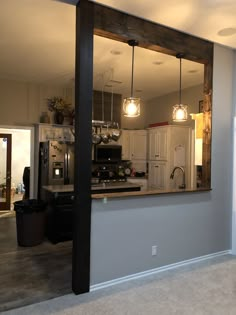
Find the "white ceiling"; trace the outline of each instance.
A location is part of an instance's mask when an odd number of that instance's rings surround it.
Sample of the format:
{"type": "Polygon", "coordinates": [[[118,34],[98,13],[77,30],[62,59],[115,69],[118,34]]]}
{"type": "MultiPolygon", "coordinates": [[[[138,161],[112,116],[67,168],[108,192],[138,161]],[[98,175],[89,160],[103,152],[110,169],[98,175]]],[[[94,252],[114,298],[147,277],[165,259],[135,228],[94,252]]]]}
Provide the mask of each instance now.
{"type": "MultiPolygon", "coordinates": [[[[32,0],[8,0],[0,2],[0,78],[19,80],[48,84],[55,84],[72,85],[74,76],[75,26],[75,6],[67,3],[75,3],[77,0],[42,0],[38,1],[32,0]]],[[[102,0],[97,2],[153,21],[236,49],[236,0],[142,0],[130,1],[124,0],[102,0]],[[219,36],[220,31],[225,36],[219,36]]],[[[179,65],[178,59],[136,47],[135,56],[134,89],[143,91],[135,93],[145,99],[178,89],[179,65]]],[[[95,37],[94,55],[94,87],[102,89],[103,85],[113,85],[114,92],[121,92],[129,96],[131,63],[131,49],[128,45],[101,38],[95,37]],[[110,78],[123,83],[110,83],[110,78]]],[[[200,83],[203,79],[203,66],[183,60],[183,88],[200,83]]],[[[105,86],[106,90],[112,89],[105,86]]]]}

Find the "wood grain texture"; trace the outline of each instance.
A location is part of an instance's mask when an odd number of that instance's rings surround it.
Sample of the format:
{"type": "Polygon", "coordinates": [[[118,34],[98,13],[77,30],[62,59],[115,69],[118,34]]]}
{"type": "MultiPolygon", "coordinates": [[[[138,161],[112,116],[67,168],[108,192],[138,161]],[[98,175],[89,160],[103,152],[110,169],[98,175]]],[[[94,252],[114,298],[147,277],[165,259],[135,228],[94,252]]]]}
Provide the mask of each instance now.
{"type": "Polygon", "coordinates": [[[179,52],[184,53],[186,59],[207,64],[212,56],[212,50],[213,44],[210,42],[175,30],[128,14],[97,4],[94,4],[94,34],[112,39],[123,42],[126,42],[130,39],[135,39],[139,41],[139,46],[145,48],[175,56],[179,52]]]}

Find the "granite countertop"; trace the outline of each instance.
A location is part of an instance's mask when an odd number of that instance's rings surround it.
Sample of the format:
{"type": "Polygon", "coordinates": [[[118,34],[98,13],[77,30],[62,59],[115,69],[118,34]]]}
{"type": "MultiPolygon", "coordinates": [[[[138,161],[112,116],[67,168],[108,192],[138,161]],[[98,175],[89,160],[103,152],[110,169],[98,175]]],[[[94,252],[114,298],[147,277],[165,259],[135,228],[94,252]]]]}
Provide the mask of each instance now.
{"type": "MultiPolygon", "coordinates": [[[[119,188],[123,186],[123,188],[132,187],[141,187],[141,185],[127,182],[121,182],[119,183],[106,183],[105,185],[101,184],[96,184],[91,186],[92,192],[92,198],[94,199],[111,198],[121,197],[136,196],[141,196],[156,195],[174,193],[182,193],[201,192],[208,191],[212,190],[208,188],[203,188],[195,189],[191,188],[187,189],[178,189],[166,190],[154,189],[150,189],[143,191],[133,191],[121,192],[123,191],[117,192],[113,192],[109,193],[109,189],[119,188]],[[104,187],[104,193],[96,193],[96,191],[103,189],[104,187]]],[[[46,186],[43,186],[44,189],[48,191],[53,193],[68,192],[73,192],[73,185],[50,185],[46,186]]]]}
{"type": "MultiPolygon", "coordinates": [[[[96,191],[100,190],[104,190],[103,189],[107,191],[114,189],[118,189],[135,188],[140,187],[143,185],[131,183],[127,181],[128,182],[120,182],[108,183],[104,183],[92,184],[91,187],[92,192],[96,193],[96,191]]],[[[48,191],[53,193],[60,192],[73,192],[74,188],[74,186],[72,185],[50,185],[46,186],[43,186],[44,189],[48,191]]]]}

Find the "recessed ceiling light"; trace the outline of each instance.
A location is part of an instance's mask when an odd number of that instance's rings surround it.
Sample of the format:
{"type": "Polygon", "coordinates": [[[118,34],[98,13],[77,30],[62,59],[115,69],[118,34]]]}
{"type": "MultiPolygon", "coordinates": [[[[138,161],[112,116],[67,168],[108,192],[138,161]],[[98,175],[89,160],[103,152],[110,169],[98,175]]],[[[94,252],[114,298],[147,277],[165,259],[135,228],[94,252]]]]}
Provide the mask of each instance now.
{"type": "Polygon", "coordinates": [[[114,55],[120,55],[123,53],[121,51],[117,50],[111,50],[110,53],[114,55]]]}
{"type": "Polygon", "coordinates": [[[162,65],[164,63],[161,61],[154,61],[153,64],[156,65],[162,65]]]}
{"type": "Polygon", "coordinates": [[[221,29],[220,32],[219,30],[217,34],[220,36],[231,36],[235,34],[236,34],[236,28],[223,28],[225,29],[221,29]]]}

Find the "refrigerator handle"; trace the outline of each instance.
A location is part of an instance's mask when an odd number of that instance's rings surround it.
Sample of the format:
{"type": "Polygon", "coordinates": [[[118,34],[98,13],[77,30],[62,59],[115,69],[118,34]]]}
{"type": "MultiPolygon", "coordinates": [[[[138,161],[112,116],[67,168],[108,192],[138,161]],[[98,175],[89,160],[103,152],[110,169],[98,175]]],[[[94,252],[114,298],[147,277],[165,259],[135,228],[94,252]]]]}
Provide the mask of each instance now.
{"type": "Polygon", "coordinates": [[[69,184],[68,164],[68,150],[65,151],[64,160],[64,184],[69,184]]]}

